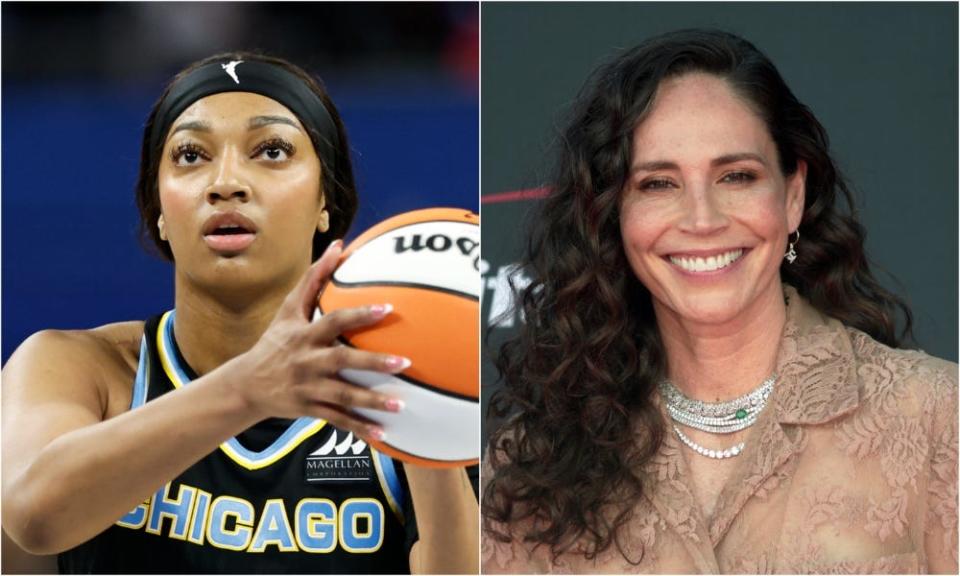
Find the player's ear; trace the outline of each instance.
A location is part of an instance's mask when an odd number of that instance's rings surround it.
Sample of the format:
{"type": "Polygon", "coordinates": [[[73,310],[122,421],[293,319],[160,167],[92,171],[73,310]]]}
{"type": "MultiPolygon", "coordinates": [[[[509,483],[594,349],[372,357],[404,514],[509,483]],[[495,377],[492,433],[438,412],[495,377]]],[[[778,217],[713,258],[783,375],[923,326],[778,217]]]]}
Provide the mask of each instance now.
{"type": "Polygon", "coordinates": [[[317,226],[317,230],[321,233],[326,233],[329,229],[329,215],[328,211],[324,209],[320,213],[317,226]]]}

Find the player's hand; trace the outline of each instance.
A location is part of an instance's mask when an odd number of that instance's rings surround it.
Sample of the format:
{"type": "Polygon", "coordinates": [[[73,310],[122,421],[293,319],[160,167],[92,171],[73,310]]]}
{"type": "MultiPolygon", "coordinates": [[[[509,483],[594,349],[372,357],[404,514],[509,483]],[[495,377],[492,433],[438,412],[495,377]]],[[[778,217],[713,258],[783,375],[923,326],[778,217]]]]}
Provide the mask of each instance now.
{"type": "Polygon", "coordinates": [[[323,419],[338,427],[365,438],[382,439],[383,431],[377,424],[353,412],[354,407],[395,412],[403,408],[400,401],[340,379],[337,373],[343,369],[357,369],[396,374],[411,365],[406,358],[364,351],[336,344],[337,337],[345,331],[376,324],[391,312],[389,303],[334,311],[311,323],[317,303],[318,294],[336,267],[342,251],[342,243],[338,240],[331,245],[320,259],[312,265],[298,284],[287,296],[269,327],[253,347],[224,366],[236,371],[239,391],[252,411],[260,417],[281,417],[292,418],[306,416],[323,419]]]}

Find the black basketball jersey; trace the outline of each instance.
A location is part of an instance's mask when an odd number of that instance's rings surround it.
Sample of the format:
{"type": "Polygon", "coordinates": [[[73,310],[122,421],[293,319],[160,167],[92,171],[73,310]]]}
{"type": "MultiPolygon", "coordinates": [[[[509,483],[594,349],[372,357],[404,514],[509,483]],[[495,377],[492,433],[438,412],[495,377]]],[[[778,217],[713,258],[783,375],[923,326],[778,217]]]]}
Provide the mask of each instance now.
{"type": "MultiPolygon", "coordinates": [[[[321,420],[302,418],[294,420],[270,419],[225,442],[92,540],[58,556],[61,573],[409,573],[408,553],[418,534],[401,464],[375,450],[358,438],[321,420]]],[[[173,333],[174,311],[147,321],[133,393],[131,410],[195,379],[195,374],[180,355],[173,333]]]]}

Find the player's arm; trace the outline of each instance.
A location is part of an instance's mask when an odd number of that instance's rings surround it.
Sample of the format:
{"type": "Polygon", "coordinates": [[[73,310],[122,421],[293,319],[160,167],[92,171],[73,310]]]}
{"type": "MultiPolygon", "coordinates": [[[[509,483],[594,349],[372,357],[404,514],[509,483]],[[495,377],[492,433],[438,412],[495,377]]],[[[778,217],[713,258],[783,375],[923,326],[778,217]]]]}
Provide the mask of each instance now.
{"type": "Polygon", "coordinates": [[[187,385],[131,410],[106,420],[107,390],[104,366],[117,361],[103,341],[86,333],[47,331],[31,336],[13,355],[3,370],[2,474],[3,528],[23,549],[36,554],[49,554],[69,549],[99,534],[165,484],[231,437],[264,418],[309,416],[328,420],[337,426],[368,437],[372,424],[351,414],[350,407],[386,409],[388,397],[335,379],[334,374],[344,368],[397,372],[398,362],[389,356],[327,345],[343,330],[371,325],[384,316],[370,308],[337,311],[312,324],[309,319],[322,283],[333,269],[340,254],[338,246],[318,261],[288,296],[270,327],[252,349],[187,385]]]}
{"type": "Polygon", "coordinates": [[[30,553],[54,554],[78,545],[104,530],[165,483],[211,451],[232,432],[253,424],[256,420],[222,375],[213,375],[200,385],[188,387],[160,398],[136,410],[105,420],[107,388],[101,376],[116,359],[95,336],[80,332],[43,331],[30,337],[9,360],[3,371],[3,482],[3,527],[13,540],[30,553]]]}
{"type": "Polygon", "coordinates": [[[479,540],[479,509],[477,500],[465,469],[432,469],[405,463],[404,468],[415,511],[419,539],[410,550],[410,569],[413,574],[477,574],[479,570],[478,546],[479,540]]]}
{"type": "Polygon", "coordinates": [[[2,547],[0,551],[0,573],[7,574],[56,574],[58,569],[56,556],[48,555],[36,555],[30,554],[20,548],[4,531],[2,535],[2,547]]]}

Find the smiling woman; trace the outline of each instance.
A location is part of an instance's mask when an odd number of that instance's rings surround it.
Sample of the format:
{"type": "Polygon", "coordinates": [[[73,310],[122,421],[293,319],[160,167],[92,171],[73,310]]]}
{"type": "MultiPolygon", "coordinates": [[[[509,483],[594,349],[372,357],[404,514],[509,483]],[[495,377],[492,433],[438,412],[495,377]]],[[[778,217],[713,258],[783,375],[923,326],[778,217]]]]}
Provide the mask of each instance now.
{"type": "Polygon", "coordinates": [[[658,322],[678,325],[687,321],[701,324],[750,323],[776,300],[781,290],[778,270],[784,254],[786,237],[798,229],[803,209],[806,165],[801,159],[795,172],[787,177],[779,169],[776,146],[763,122],[725,80],[709,74],[690,74],[664,81],[645,120],[635,129],[632,146],[634,153],[620,209],[620,225],[627,259],[642,284],[651,292],[658,322]]]}
{"type": "Polygon", "coordinates": [[[231,52],[198,62],[175,77],[152,110],[145,128],[137,193],[142,230],[174,265],[176,308],[144,322],[124,322],[82,331],[43,331],[25,340],[3,369],[3,528],[23,549],[40,554],[58,553],[61,572],[122,573],[333,573],[476,572],[477,502],[464,469],[434,470],[398,463],[367,444],[383,438],[382,427],[352,409],[401,412],[404,403],[338,378],[344,368],[397,374],[411,365],[406,358],[333,345],[341,332],[377,324],[393,311],[389,303],[333,311],[312,323],[319,292],[336,266],[357,202],[347,137],[336,108],[319,82],[289,62],[255,54],[231,52]]]}
{"type": "Polygon", "coordinates": [[[768,58],[741,37],[714,30],[688,30],[658,36],[618,55],[593,73],[563,134],[556,171],[525,261],[532,282],[518,296],[525,323],[517,337],[504,345],[497,363],[506,385],[491,398],[492,413],[506,422],[491,438],[485,465],[483,563],[485,572],[812,573],[957,573],[957,366],[901,347],[896,328],[899,311],[910,334],[910,309],[872,277],[850,194],[829,153],[826,133],[811,111],[796,99],[768,58]]]}

